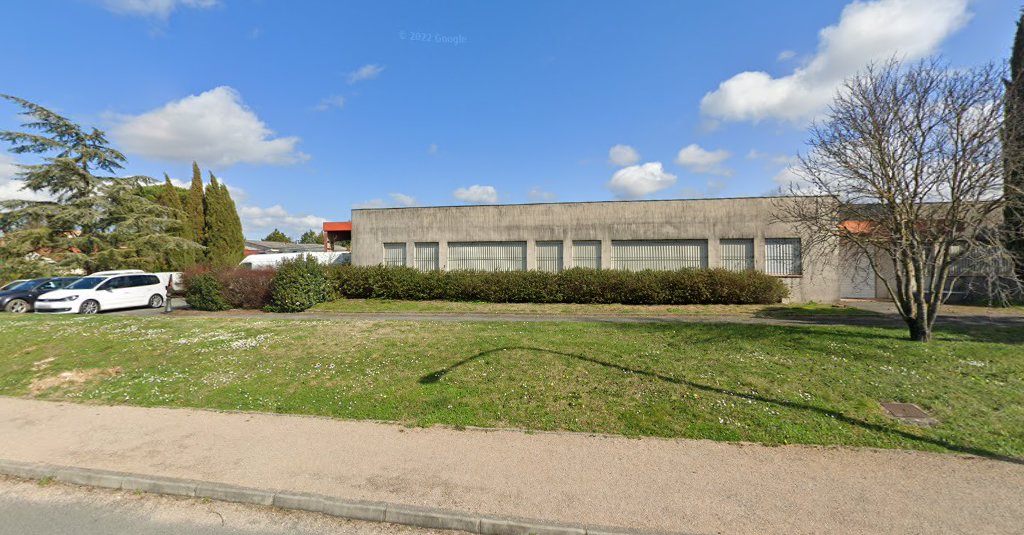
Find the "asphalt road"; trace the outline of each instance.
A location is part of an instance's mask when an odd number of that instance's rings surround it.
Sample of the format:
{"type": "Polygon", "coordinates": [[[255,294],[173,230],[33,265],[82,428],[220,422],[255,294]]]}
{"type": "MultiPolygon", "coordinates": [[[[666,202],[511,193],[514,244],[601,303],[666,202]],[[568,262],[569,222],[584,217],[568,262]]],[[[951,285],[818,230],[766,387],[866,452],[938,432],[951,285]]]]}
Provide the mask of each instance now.
{"type": "Polygon", "coordinates": [[[212,535],[324,535],[328,534],[429,535],[457,534],[453,532],[420,529],[390,524],[352,521],[317,514],[203,500],[139,494],[52,483],[44,485],[37,482],[0,477],[0,535],[177,535],[181,534],[212,535]]]}

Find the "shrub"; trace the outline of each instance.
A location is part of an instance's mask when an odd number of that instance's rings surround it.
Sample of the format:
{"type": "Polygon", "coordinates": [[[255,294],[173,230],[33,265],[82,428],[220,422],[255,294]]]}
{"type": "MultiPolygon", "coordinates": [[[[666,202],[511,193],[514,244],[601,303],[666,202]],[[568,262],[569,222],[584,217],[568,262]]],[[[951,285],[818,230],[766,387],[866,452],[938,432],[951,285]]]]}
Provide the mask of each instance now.
{"type": "MultiPolygon", "coordinates": [[[[220,299],[225,305],[219,308],[200,310],[224,310],[229,308],[262,309],[269,303],[271,281],[275,274],[274,270],[252,270],[240,268],[211,269],[209,266],[201,265],[193,268],[185,273],[186,297],[191,291],[196,279],[201,276],[212,277],[218,285],[220,299]]],[[[206,279],[200,279],[200,284],[211,287],[206,279]]],[[[195,291],[210,291],[209,288],[202,288],[195,291]]]]}
{"type": "Polygon", "coordinates": [[[271,284],[275,274],[275,270],[263,269],[255,270],[240,268],[232,268],[218,271],[214,275],[222,285],[222,296],[233,308],[254,309],[262,309],[267,306],[270,301],[271,289],[271,284]]]}
{"type": "Polygon", "coordinates": [[[329,300],[332,294],[329,287],[324,268],[314,258],[306,256],[298,259],[285,261],[279,267],[271,282],[270,291],[270,300],[265,310],[275,312],[299,312],[305,310],[314,305],[329,300]]]}
{"type": "Polygon", "coordinates": [[[187,278],[186,302],[194,309],[208,311],[218,311],[230,309],[231,305],[222,297],[223,286],[211,273],[205,272],[187,278]]]}
{"type": "Polygon", "coordinates": [[[421,272],[405,267],[386,267],[332,266],[327,275],[331,287],[340,297],[406,300],[428,300],[555,303],[692,304],[765,304],[778,303],[788,295],[788,289],[778,278],[757,272],[733,272],[720,269],[634,272],[577,268],[558,273],[536,272],[476,272],[472,271],[434,272],[421,272]]]}

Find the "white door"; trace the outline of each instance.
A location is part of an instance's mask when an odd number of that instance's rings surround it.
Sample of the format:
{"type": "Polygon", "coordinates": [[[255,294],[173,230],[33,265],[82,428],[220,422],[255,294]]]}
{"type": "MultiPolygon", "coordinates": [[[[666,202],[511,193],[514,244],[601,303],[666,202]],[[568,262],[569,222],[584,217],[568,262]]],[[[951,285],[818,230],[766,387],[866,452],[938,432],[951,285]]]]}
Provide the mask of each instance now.
{"type": "Polygon", "coordinates": [[[849,299],[875,299],[875,275],[871,268],[869,260],[865,254],[849,252],[840,264],[841,276],[841,297],[849,299]]]}
{"type": "Polygon", "coordinates": [[[102,284],[96,293],[96,297],[100,303],[101,310],[110,310],[130,306],[132,289],[129,285],[129,276],[121,276],[113,278],[102,284]]]}

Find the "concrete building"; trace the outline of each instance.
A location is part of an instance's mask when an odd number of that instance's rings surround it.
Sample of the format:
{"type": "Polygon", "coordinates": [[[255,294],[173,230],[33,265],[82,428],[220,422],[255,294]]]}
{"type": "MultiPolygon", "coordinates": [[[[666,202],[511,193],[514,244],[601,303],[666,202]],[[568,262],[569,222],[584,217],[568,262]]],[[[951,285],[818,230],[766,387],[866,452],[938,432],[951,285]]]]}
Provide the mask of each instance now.
{"type": "MultiPolygon", "coordinates": [[[[791,288],[791,302],[836,302],[854,277],[843,273],[836,258],[818,255],[804,257],[803,244],[809,243],[793,226],[773,220],[774,198],[734,198],[722,199],[593,202],[371,209],[353,209],[351,225],[353,265],[400,265],[426,270],[442,269],[527,270],[559,271],[573,267],[634,270],[720,267],[733,270],[754,269],[779,277],[791,288]]],[[[865,292],[862,284],[856,290],[865,292]]]]}

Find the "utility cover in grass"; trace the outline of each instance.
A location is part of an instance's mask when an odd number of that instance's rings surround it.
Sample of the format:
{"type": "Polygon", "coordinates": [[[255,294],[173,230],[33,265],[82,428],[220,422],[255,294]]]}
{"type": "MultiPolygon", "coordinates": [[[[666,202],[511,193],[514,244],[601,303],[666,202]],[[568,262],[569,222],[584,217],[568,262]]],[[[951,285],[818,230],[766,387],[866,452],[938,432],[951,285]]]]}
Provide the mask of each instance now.
{"type": "Polygon", "coordinates": [[[934,418],[917,405],[912,403],[890,402],[882,402],[881,405],[890,415],[904,423],[921,426],[930,427],[938,424],[938,420],[934,418]]]}

